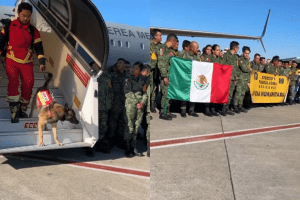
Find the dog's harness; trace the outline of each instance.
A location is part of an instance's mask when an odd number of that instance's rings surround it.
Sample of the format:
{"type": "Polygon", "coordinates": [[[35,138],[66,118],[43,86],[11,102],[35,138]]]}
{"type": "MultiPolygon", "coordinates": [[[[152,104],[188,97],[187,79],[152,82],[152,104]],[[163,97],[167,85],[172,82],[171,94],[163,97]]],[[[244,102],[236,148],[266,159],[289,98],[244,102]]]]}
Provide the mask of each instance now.
{"type": "Polygon", "coordinates": [[[38,109],[40,107],[49,106],[50,117],[53,118],[53,113],[51,111],[50,104],[54,101],[54,97],[53,96],[50,92],[49,90],[42,90],[38,92],[37,96],[37,100],[38,106],[37,104],[38,109]]]}

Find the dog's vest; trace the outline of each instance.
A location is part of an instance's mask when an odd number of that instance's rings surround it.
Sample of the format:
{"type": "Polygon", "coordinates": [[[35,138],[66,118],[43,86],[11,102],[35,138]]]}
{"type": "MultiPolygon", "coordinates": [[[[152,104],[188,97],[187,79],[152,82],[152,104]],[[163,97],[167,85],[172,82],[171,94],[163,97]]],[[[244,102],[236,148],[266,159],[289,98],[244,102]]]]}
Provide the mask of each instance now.
{"type": "Polygon", "coordinates": [[[38,91],[37,98],[37,103],[38,103],[37,107],[45,106],[49,106],[50,103],[54,101],[54,99],[52,95],[49,90],[43,90],[39,92],[38,91]]]}

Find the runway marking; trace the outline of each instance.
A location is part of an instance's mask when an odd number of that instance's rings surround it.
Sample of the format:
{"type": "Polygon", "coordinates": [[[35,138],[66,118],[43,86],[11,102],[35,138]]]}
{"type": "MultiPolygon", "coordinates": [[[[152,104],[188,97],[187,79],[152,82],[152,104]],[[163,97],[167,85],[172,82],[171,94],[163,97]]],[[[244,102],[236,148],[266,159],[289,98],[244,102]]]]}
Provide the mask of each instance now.
{"type": "Polygon", "coordinates": [[[249,129],[230,132],[220,133],[211,134],[207,135],[202,135],[186,137],[176,138],[163,140],[159,140],[150,142],[150,148],[153,149],[163,148],[167,147],[183,145],[197,143],[212,141],[221,140],[221,139],[238,137],[250,135],[258,134],[276,131],[280,131],[284,130],[300,128],[300,123],[296,123],[296,124],[283,125],[279,126],[266,127],[253,129],[249,129]]]}
{"type": "MultiPolygon", "coordinates": [[[[107,165],[90,162],[80,162],[73,160],[69,160],[57,158],[53,158],[46,156],[41,156],[29,154],[25,154],[21,153],[23,154],[8,154],[7,156],[15,157],[24,158],[42,161],[49,162],[53,163],[66,164],[77,167],[88,169],[98,170],[106,172],[124,175],[133,176],[141,178],[145,178],[150,179],[150,172],[136,169],[132,169],[107,165]]],[[[0,157],[2,156],[3,157],[1,154],[0,157]]]]}

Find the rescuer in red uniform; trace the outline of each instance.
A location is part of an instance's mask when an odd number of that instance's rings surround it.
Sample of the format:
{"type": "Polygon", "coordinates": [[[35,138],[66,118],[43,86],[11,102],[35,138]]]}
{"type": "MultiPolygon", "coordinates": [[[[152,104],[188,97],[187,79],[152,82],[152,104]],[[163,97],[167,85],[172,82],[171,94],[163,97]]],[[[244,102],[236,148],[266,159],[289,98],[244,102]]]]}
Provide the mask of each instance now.
{"type": "Polygon", "coordinates": [[[38,58],[41,72],[45,70],[45,58],[41,38],[38,30],[30,24],[30,20],[32,12],[32,6],[29,4],[24,2],[18,5],[18,19],[12,21],[1,30],[0,39],[0,53],[2,53],[6,45],[6,60],[5,58],[6,66],[6,73],[9,79],[8,88],[7,99],[12,114],[11,119],[11,123],[18,123],[20,118],[28,118],[26,112],[31,96],[34,83],[34,78],[32,58],[34,50],[38,58]],[[18,90],[19,85],[19,75],[22,82],[21,89],[21,97],[18,90]]]}

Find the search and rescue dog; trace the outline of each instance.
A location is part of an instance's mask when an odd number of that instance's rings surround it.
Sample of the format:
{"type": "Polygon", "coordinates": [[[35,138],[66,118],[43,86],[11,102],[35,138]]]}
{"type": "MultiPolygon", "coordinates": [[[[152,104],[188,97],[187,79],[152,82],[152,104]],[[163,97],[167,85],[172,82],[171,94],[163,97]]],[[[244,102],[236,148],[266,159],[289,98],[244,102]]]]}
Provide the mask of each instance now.
{"type": "Polygon", "coordinates": [[[41,146],[45,146],[43,142],[43,125],[45,125],[45,129],[47,129],[47,125],[49,122],[52,126],[52,131],[57,145],[62,146],[63,144],[59,142],[57,135],[57,123],[59,120],[62,121],[68,121],[71,123],[75,124],[79,124],[79,122],[76,117],[74,110],[71,107],[70,109],[66,103],[65,106],[64,106],[54,101],[54,99],[50,92],[48,88],[48,85],[51,80],[53,76],[52,73],[48,73],[48,76],[43,86],[37,89],[37,91],[33,98],[31,111],[29,117],[32,118],[33,113],[35,106],[38,110],[39,118],[38,122],[39,140],[39,145],[41,146]]]}

